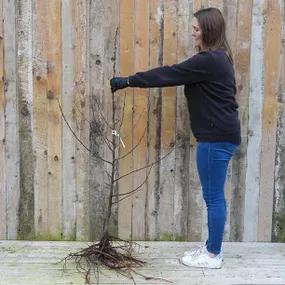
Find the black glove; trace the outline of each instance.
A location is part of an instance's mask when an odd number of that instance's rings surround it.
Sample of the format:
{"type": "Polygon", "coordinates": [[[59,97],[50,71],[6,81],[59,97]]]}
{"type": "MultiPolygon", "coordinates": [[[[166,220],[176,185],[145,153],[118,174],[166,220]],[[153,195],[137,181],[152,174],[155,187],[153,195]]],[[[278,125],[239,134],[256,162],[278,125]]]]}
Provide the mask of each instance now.
{"type": "Polygon", "coordinates": [[[129,86],[129,84],[128,77],[114,77],[110,80],[110,84],[112,93],[113,93],[118,90],[121,89],[123,89],[129,86]]]}

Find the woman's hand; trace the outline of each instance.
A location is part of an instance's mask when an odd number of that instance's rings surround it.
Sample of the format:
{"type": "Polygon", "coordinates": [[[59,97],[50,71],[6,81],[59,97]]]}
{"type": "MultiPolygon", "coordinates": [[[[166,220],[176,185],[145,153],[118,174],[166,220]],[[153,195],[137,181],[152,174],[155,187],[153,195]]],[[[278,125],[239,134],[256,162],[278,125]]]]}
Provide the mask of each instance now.
{"type": "Polygon", "coordinates": [[[110,84],[112,93],[113,93],[120,89],[123,89],[129,86],[128,77],[114,77],[110,80],[110,84]]]}

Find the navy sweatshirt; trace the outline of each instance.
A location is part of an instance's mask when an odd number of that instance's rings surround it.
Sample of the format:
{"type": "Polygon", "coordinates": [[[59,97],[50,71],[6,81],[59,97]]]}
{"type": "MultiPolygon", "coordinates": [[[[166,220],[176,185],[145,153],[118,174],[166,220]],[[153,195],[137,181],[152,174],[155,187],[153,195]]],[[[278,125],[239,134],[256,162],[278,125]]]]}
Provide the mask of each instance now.
{"type": "Polygon", "coordinates": [[[227,141],[236,144],[240,144],[240,124],[238,116],[238,105],[235,98],[236,91],[234,69],[227,56],[223,50],[216,50],[214,51],[207,51],[198,53],[185,61],[171,66],[164,66],[156,68],[143,72],[139,72],[129,77],[129,86],[134,87],[148,88],[151,87],[162,87],[184,85],[184,92],[187,100],[190,117],[191,127],[194,135],[198,141],[210,142],[217,141],[227,141]]]}

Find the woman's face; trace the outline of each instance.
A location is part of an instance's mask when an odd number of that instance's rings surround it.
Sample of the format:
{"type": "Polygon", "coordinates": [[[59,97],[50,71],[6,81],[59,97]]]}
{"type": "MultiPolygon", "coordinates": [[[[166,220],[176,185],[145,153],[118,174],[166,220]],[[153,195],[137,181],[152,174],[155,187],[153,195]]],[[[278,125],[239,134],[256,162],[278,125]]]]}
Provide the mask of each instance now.
{"type": "Polygon", "coordinates": [[[193,17],[192,22],[192,34],[193,44],[194,48],[202,49],[202,31],[198,22],[198,21],[196,17],[193,17]]]}

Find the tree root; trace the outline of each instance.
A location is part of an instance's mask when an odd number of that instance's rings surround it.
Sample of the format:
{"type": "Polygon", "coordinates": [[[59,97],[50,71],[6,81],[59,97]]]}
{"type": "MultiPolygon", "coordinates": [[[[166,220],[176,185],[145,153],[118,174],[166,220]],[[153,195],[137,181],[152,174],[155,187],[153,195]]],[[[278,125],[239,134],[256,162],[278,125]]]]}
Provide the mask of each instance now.
{"type": "MultiPolygon", "coordinates": [[[[134,242],[130,241],[126,241],[116,238],[112,237],[106,232],[105,232],[99,242],[93,244],[86,248],[74,253],[71,253],[60,262],[64,262],[64,270],[65,270],[67,262],[71,260],[75,261],[77,270],[85,274],[85,284],[91,284],[90,278],[93,271],[98,284],[99,282],[99,273],[101,268],[111,269],[116,271],[117,273],[130,279],[135,283],[132,272],[136,274],[134,269],[137,268],[142,267],[146,262],[137,259],[132,256],[134,248],[134,242]],[[114,245],[113,246],[112,241],[119,242],[114,245]]],[[[146,278],[152,278],[148,277],[138,274],[146,278]]]]}

